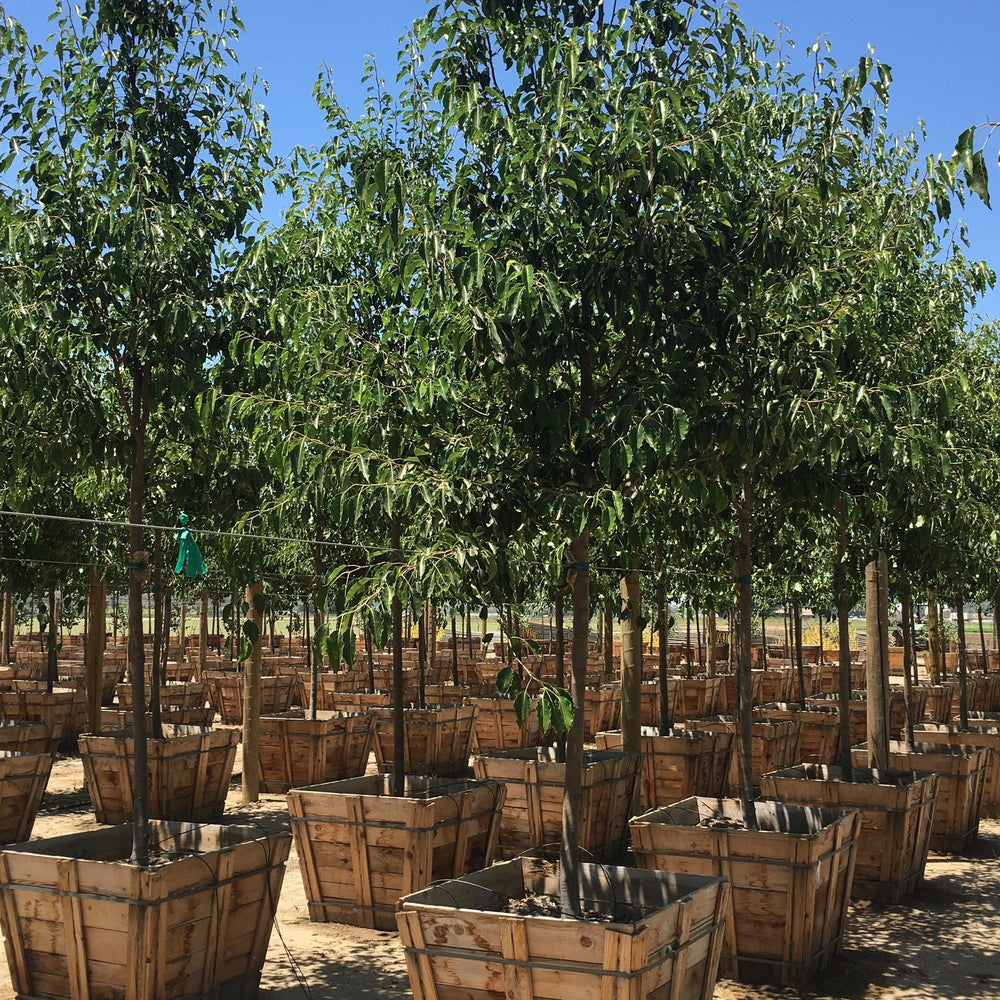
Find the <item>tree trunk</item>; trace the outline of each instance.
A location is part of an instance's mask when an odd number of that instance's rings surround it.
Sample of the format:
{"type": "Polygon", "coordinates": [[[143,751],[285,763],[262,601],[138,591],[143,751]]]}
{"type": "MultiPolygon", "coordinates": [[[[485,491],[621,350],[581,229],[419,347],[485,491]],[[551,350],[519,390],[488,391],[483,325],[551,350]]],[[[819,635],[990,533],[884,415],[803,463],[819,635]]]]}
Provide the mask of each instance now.
{"type": "Polygon", "coordinates": [[[912,653],[912,623],[911,619],[912,603],[906,571],[900,570],[900,592],[903,642],[903,679],[905,710],[905,726],[903,737],[908,752],[912,752],[914,741],[914,725],[912,688],[915,663],[912,653]]]}
{"type": "Polygon", "coordinates": [[[141,422],[143,382],[139,372],[133,374],[132,411],[133,436],[132,441],[129,495],[129,544],[131,553],[128,595],[128,660],[132,691],[132,726],[135,752],[133,774],[133,838],[132,863],[144,868],[149,864],[147,743],[143,621],[143,587],[147,574],[147,555],[143,547],[143,526],[146,480],[145,426],[141,422]]]}
{"type": "Polygon", "coordinates": [[[374,693],[375,687],[374,669],[373,638],[372,631],[369,627],[365,626],[363,630],[365,644],[367,672],[368,676],[367,685],[367,689],[369,693],[374,693]]]}
{"type": "MultiPolygon", "coordinates": [[[[391,602],[393,689],[392,695],[394,746],[394,761],[392,779],[392,796],[403,797],[405,789],[405,741],[403,699],[403,609],[397,586],[393,590],[391,602]]],[[[392,516],[390,520],[390,540],[393,563],[402,563],[401,546],[401,526],[398,516],[392,516]]]]}
{"type": "Polygon", "coordinates": [[[417,701],[418,707],[422,709],[426,707],[425,702],[426,669],[427,663],[427,607],[425,603],[417,623],[418,633],[418,696],[417,701]]]}
{"type": "Polygon", "coordinates": [[[673,722],[670,711],[668,672],[668,604],[666,594],[665,585],[661,583],[657,591],[657,604],[659,619],[659,632],[658,663],[659,735],[666,735],[672,726],[673,722]]]}
{"type": "Polygon", "coordinates": [[[715,610],[709,610],[705,614],[707,634],[706,638],[707,660],[707,674],[714,678],[717,674],[716,656],[715,656],[718,639],[716,616],[715,610]]]}
{"type": "Polygon", "coordinates": [[[614,673],[614,599],[609,595],[605,598],[604,607],[604,624],[602,646],[605,679],[610,680],[614,673]]]}
{"type": "Polygon", "coordinates": [[[244,679],[242,801],[245,806],[259,801],[260,776],[260,728],[261,706],[262,632],[263,620],[263,583],[259,581],[246,587],[245,596],[247,620],[255,631],[244,679]]]}
{"type": "Polygon", "coordinates": [[[47,654],[46,690],[50,695],[58,681],[58,652],[55,589],[53,585],[48,591],[48,604],[49,614],[46,649],[47,647],[47,654]]]}
{"type": "Polygon", "coordinates": [[[564,791],[562,809],[562,833],[560,847],[560,899],[563,915],[579,918],[581,914],[580,883],[580,818],[584,762],[583,717],[588,651],[590,612],[589,530],[585,529],[570,545],[572,585],[573,631],[572,666],[570,693],[574,707],[574,718],[567,737],[564,791]]]}
{"type": "Polygon", "coordinates": [[[937,591],[928,590],[927,623],[928,649],[925,655],[925,665],[929,680],[932,685],[937,685],[941,683],[941,667],[943,662],[941,652],[937,591]]]}
{"type": "Polygon", "coordinates": [[[963,732],[969,732],[968,676],[966,646],[964,602],[964,592],[960,589],[955,598],[957,612],[958,664],[960,700],[959,705],[960,727],[963,732]]]}
{"type": "Polygon", "coordinates": [[[451,616],[451,653],[452,683],[457,686],[459,683],[459,674],[458,663],[459,659],[458,648],[457,625],[456,615],[453,610],[451,616]]]}
{"type": "Polygon", "coordinates": [[[761,618],[762,640],[761,638],[762,650],[762,665],[765,670],[768,668],[768,652],[766,630],[766,615],[762,614],[761,618]]]}
{"type": "Polygon", "coordinates": [[[794,653],[798,679],[801,709],[805,710],[807,697],[802,648],[802,620],[801,603],[797,597],[792,604],[794,639],[794,653]]]}
{"type": "Polygon", "coordinates": [[[850,612],[851,602],[847,582],[846,562],[848,541],[846,525],[842,520],[838,530],[837,553],[833,576],[833,586],[837,608],[839,659],[839,715],[840,731],[839,744],[841,773],[845,781],[853,781],[853,770],[851,750],[850,702],[852,697],[850,612]]]}
{"type": "Polygon", "coordinates": [[[0,664],[7,665],[10,661],[11,639],[10,630],[11,610],[11,593],[9,589],[4,589],[2,596],[2,609],[0,609],[0,629],[2,629],[2,639],[0,639],[0,664]]]}
{"type": "MultiPolygon", "coordinates": [[[[555,589],[554,627],[555,641],[555,685],[560,688],[566,688],[565,667],[565,643],[564,626],[565,610],[564,606],[565,598],[565,583],[561,582],[555,589]]],[[[566,735],[559,735],[556,740],[556,759],[558,763],[565,763],[566,757],[566,735]]]]}
{"type": "Polygon", "coordinates": [[[739,534],[736,567],[739,625],[739,658],[737,668],[738,708],[738,742],[740,791],[745,823],[748,829],[756,831],[758,827],[753,799],[752,726],[753,722],[752,687],[752,645],[751,641],[752,613],[752,579],[753,565],[750,514],[754,500],[751,481],[747,478],[744,483],[742,501],[736,506],[739,534]]]}
{"type": "Polygon", "coordinates": [[[977,612],[978,626],[981,646],[982,668],[983,674],[988,673],[988,660],[983,617],[982,604],[977,601],[977,612]]]}
{"type": "Polygon", "coordinates": [[[868,767],[886,769],[889,765],[888,751],[889,735],[888,702],[888,574],[887,557],[883,551],[878,551],[866,569],[866,646],[868,767]]]}
{"type": "Polygon", "coordinates": [[[622,607],[619,617],[621,636],[621,729],[623,741],[623,751],[640,753],[642,656],[642,636],[639,620],[641,613],[641,596],[639,570],[633,570],[620,579],[620,588],[622,607]]]}
{"type": "Polygon", "coordinates": [[[96,568],[91,568],[89,583],[87,638],[85,646],[85,684],[87,707],[87,723],[89,732],[97,733],[100,729],[101,700],[103,681],[103,660],[106,625],[106,588],[96,568]]]}
{"type": "Polygon", "coordinates": [[[198,681],[203,680],[207,667],[209,620],[209,598],[208,589],[203,589],[200,596],[199,643],[198,664],[195,676],[198,681]]]}
{"type": "Polygon", "coordinates": [[[685,652],[686,676],[689,680],[693,675],[693,662],[691,631],[691,614],[690,599],[686,594],[685,601],[686,648],[685,652]]]}

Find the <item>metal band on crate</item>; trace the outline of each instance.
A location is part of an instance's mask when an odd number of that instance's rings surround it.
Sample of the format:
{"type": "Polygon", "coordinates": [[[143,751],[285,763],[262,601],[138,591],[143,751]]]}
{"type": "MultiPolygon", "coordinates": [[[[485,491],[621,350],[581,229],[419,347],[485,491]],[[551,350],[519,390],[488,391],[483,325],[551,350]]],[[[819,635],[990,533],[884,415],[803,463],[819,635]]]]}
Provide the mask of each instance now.
{"type": "Polygon", "coordinates": [[[635,857],[675,857],[730,862],[738,864],[769,865],[798,870],[807,869],[815,869],[828,859],[838,856],[857,843],[855,837],[842,842],[840,846],[820,856],[813,862],[794,862],[777,859],[724,856],[720,855],[707,855],[703,852],[684,852],[675,850],[655,849],[640,849],[633,846],[632,850],[635,857]]]}
{"type": "MultiPolygon", "coordinates": [[[[19,892],[52,895],[67,898],[117,903],[129,906],[149,907],[162,905],[178,899],[213,891],[220,887],[234,884],[259,875],[285,869],[283,863],[269,865],[222,880],[217,879],[157,898],[141,899],[77,891],[66,891],[53,886],[41,886],[24,883],[0,883],[0,892],[9,890],[19,892]]],[[[180,858],[171,860],[183,860],[187,858],[199,858],[199,855],[185,855],[180,858]]],[[[135,869],[155,874],[158,868],[154,867],[149,869],[135,869]]]]}
{"type": "MultiPolygon", "coordinates": [[[[421,948],[404,946],[404,953],[438,958],[481,961],[510,967],[572,973],[580,975],[597,976],[628,980],[648,973],[661,966],[671,958],[692,947],[704,938],[713,935],[723,924],[712,921],[680,944],[667,944],[653,953],[659,957],[638,969],[629,971],[608,969],[596,965],[587,967],[575,964],[511,958],[491,952],[471,952],[467,950],[444,948],[421,948]]],[[[597,926],[614,928],[613,924],[597,926]]],[[[404,910],[401,912],[418,912],[404,910]]]]}
{"type": "Polygon", "coordinates": [[[380,829],[405,830],[422,833],[430,832],[460,823],[469,822],[489,816],[494,816],[497,810],[494,804],[493,808],[463,817],[457,816],[435,823],[430,826],[422,826],[416,827],[397,822],[377,821],[358,821],[321,816],[307,815],[291,817],[291,823],[319,823],[332,826],[356,827],[380,829]]]}

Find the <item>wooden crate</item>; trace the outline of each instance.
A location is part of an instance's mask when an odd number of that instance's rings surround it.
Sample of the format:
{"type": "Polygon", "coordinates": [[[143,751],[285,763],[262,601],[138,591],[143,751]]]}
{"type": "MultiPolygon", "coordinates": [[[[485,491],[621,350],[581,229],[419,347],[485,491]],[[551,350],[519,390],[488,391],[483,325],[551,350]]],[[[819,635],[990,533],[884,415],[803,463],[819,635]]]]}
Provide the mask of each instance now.
{"type": "MultiPolygon", "coordinates": [[[[530,849],[552,848],[560,842],[565,764],[556,762],[556,751],[545,746],[477,755],[472,762],[476,778],[501,782],[508,790],[500,828],[498,850],[500,857],[510,858],[530,849]]],[[[580,816],[580,845],[585,850],[599,857],[614,857],[623,845],[638,778],[639,755],[608,751],[585,751],[580,816]]]]}
{"type": "MultiPolygon", "coordinates": [[[[102,668],[101,705],[111,705],[114,700],[116,687],[122,679],[125,668],[124,662],[115,663],[105,661],[102,668]]],[[[86,673],[85,664],[81,663],[60,663],[59,668],[60,686],[74,687],[85,691],[86,679],[86,673]]]]}
{"type": "Polygon", "coordinates": [[[922,685],[914,685],[914,691],[918,688],[925,693],[925,706],[923,716],[914,722],[946,723],[950,720],[954,698],[954,691],[952,687],[945,685],[920,684],[922,685]]]}
{"type": "MultiPolygon", "coordinates": [[[[639,803],[642,810],[673,803],[693,795],[717,797],[725,794],[735,738],[729,733],[710,733],[675,727],[662,736],[657,729],[644,727],[641,731],[641,774],[639,803]]],[[[599,733],[596,740],[600,750],[622,750],[622,733],[599,733]]]]}
{"type": "MultiPolygon", "coordinates": [[[[159,696],[161,708],[203,708],[208,700],[208,686],[205,681],[197,682],[169,683],[159,687],[159,696]]],[[[124,709],[129,710],[132,705],[132,690],[130,684],[119,684],[116,689],[118,704],[124,709]]]]}
{"type": "Polygon", "coordinates": [[[270,794],[284,794],[292,787],[312,785],[363,775],[366,769],[373,736],[373,719],[368,713],[317,712],[317,719],[306,719],[303,710],[293,710],[282,715],[262,716],[260,722],[260,791],[270,794]]]}
{"type": "Polygon", "coordinates": [[[716,713],[721,699],[724,682],[721,677],[697,677],[693,678],[679,678],[677,682],[679,687],[676,721],[680,722],[685,720],[710,716],[716,713]]]}
{"type": "MultiPolygon", "coordinates": [[[[931,834],[930,849],[942,853],[961,853],[977,839],[982,801],[988,769],[990,751],[986,748],[947,745],[940,743],[919,743],[909,752],[901,742],[890,741],[889,764],[892,769],[934,773],[939,776],[938,797],[931,834]]],[[[852,760],[855,766],[866,767],[868,757],[866,746],[852,748],[852,760]]]]}
{"type": "MultiPolygon", "coordinates": [[[[207,672],[204,679],[208,686],[209,701],[219,714],[222,725],[241,725],[243,721],[243,711],[245,679],[242,673],[207,672]]],[[[261,714],[278,714],[289,710],[295,689],[295,678],[290,675],[261,677],[261,714]]]]}
{"type": "MultiPolygon", "coordinates": [[[[337,672],[320,671],[317,678],[318,705],[321,710],[332,710],[332,698],[341,693],[348,692],[361,692],[367,690],[367,672],[350,670],[337,672]]],[[[308,709],[310,705],[310,695],[311,679],[309,670],[299,668],[295,672],[296,684],[299,702],[301,706],[308,709]]]]}
{"type": "Polygon", "coordinates": [[[469,703],[478,709],[473,732],[472,750],[476,752],[522,748],[535,745],[540,741],[539,725],[534,702],[524,725],[518,725],[513,701],[509,698],[491,697],[474,697],[469,699],[469,703]]]}
{"type": "Polygon", "coordinates": [[[520,858],[439,886],[433,886],[400,899],[397,919],[415,1000],[453,1000],[507,996],[516,1000],[616,1000],[712,1000],[731,889],[724,880],[588,864],[581,864],[581,892],[586,908],[609,914],[611,922],[562,920],[553,917],[512,915],[507,909],[508,900],[558,894],[558,867],[540,859],[520,858]]]}
{"type": "Polygon", "coordinates": [[[943,744],[989,748],[991,752],[988,760],[980,816],[990,818],[1000,818],[1000,727],[974,727],[968,732],[963,731],[958,725],[947,725],[928,723],[915,726],[915,739],[943,744]]]}
{"type": "Polygon", "coordinates": [[[45,723],[22,720],[0,720],[0,751],[28,754],[54,753],[57,748],[57,741],[53,741],[49,728],[45,723]]]}
{"type": "MultiPolygon", "coordinates": [[[[223,814],[240,734],[233,730],[208,730],[197,727],[164,726],[165,740],[147,739],[148,781],[148,813],[151,818],[197,822],[220,818],[223,814]]],[[[79,742],[85,781],[99,823],[115,824],[131,821],[133,809],[134,740],[128,728],[117,733],[81,736],[79,742]]]]}
{"type": "Polygon", "coordinates": [[[593,741],[598,732],[615,730],[620,726],[621,703],[620,682],[616,682],[594,687],[586,687],[584,691],[583,719],[584,737],[585,741],[593,741]]]}
{"type": "Polygon", "coordinates": [[[796,760],[803,763],[830,764],[835,761],[839,743],[839,709],[832,707],[816,707],[803,709],[795,702],[764,705],[754,710],[754,715],[761,718],[799,721],[801,728],[800,741],[796,760]]]}
{"type": "MultiPolygon", "coordinates": [[[[476,705],[434,706],[426,709],[404,708],[404,769],[407,774],[436,775],[455,775],[467,772],[477,711],[476,705]]],[[[393,710],[391,706],[369,710],[374,718],[374,748],[378,770],[387,773],[393,771],[395,760],[393,710]]]]}
{"type": "MultiPolygon", "coordinates": [[[[851,739],[852,745],[864,742],[867,738],[867,717],[868,705],[864,692],[854,691],[849,706],[851,739]]],[[[898,737],[905,727],[906,713],[904,693],[901,688],[889,688],[889,732],[891,737],[898,737]]],[[[913,701],[914,720],[918,721],[923,718],[927,701],[927,692],[915,686],[912,693],[913,701]]],[[[806,699],[808,707],[828,707],[832,705],[839,707],[839,697],[834,695],[806,699]]]]}
{"type": "Polygon", "coordinates": [[[4,750],[0,750],[0,844],[10,844],[28,840],[50,776],[54,756],[48,751],[32,753],[4,750]]]}
{"type": "Polygon", "coordinates": [[[857,812],[790,806],[769,802],[754,802],[759,831],[733,827],[744,822],[741,801],[693,797],[676,804],[652,810],[632,820],[630,824],[634,855],[642,868],[725,877],[733,884],[719,975],[747,982],[762,981],[801,987],[841,952],[861,818],[857,812]]]}
{"type": "MultiPolygon", "coordinates": [[[[755,795],[759,789],[759,779],[762,774],[790,766],[797,761],[802,726],[794,720],[776,719],[755,719],[752,724],[752,760],[755,795]]],[[[737,720],[731,717],[716,717],[711,719],[699,719],[685,722],[685,728],[711,733],[729,733],[733,738],[733,750],[730,760],[728,783],[729,794],[738,794],[740,786],[739,778],[738,725],[737,720]]]]}
{"type": "MultiPolygon", "coordinates": [[[[968,721],[970,728],[1000,728],[1000,712],[970,712],[968,721]]],[[[953,724],[960,725],[960,720],[957,715],[952,718],[953,724]]]]}
{"type": "Polygon", "coordinates": [[[861,816],[852,898],[872,900],[882,904],[894,904],[915,890],[923,879],[937,798],[938,777],[934,774],[917,774],[909,771],[853,769],[853,781],[845,781],[840,767],[804,764],[766,774],[761,779],[762,796],[786,804],[860,810],[861,816]]]}
{"type": "MultiPolygon", "coordinates": [[[[44,723],[50,731],[52,740],[59,746],[74,747],[77,736],[85,729],[86,708],[83,691],[58,689],[50,693],[29,688],[10,691],[0,691],[0,718],[11,721],[24,720],[44,723]]],[[[29,684],[34,682],[16,682],[29,684]]]]}
{"type": "Polygon", "coordinates": [[[150,823],[152,853],[165,856],[145,871],[129,863],[132,843],[131,825],[20,844],[0,851],[0,914],[14,989],[19,996],[55,1000],[110,998],[117,1000],[173,1000],[177,998],[234,998],[256,996],[291,841],[289,834],[264,836],[254,827],[150,823]]]}
{"type": "Polygon", "coordinates": [[[339,922],[387,930],[395,928],[394,911],[399,898],[440,879],[461,876],[493,863],[505,788],[498,783],[407,775],[404,796],[392,796],[390,775],[372,775],[291,790],[288,794],[288,805],[311,920],[339,922]]]}
{"type": "MultiPolygon", "coordinates": [[[[717,709],[718,714],[730,715],[735,716],[738,712],[737,675],[733,673],[721,674],[723,685],[717,709]]],[[[761,704],[762,696],[764,678],[763,671],[753,670],[751,674],[751,701],[753,705],[761,704]]]]}
{"type": "MultiPolygon", "coordinates": [[[[216,711],[214,707],[207,706],[200,708],[161,708],[161,723],[176,726],[191,726],[210,729],[214,722],[216,711]]],[[[129,729],[133,721],[131,709],[101,708],[100,727],[102,733],[111,730],[129,729]]],[[[147,726],[152,725],[152,715],[146,712],[147,726]]]]}
{"type": "Polygon", "coordinates": [[[791,667],[778,667],[753,671],[752,674],[759,677],[760,689],[759,699],[761,703],[784,703],[792,700],[793,671],[791,667]]]}
{"type": "MultiPolygon", "coordinates": [[[[650,682],[642,682],[640,686],[640,721],[642,726],[659,727],[660,721],[660,706],[659,699],[660,685],[658,679],[650,682]]],[[[667,700],[671,723],[676,723],[681,689],[677,678],[669,677],[667,681],[667,700]]]]}

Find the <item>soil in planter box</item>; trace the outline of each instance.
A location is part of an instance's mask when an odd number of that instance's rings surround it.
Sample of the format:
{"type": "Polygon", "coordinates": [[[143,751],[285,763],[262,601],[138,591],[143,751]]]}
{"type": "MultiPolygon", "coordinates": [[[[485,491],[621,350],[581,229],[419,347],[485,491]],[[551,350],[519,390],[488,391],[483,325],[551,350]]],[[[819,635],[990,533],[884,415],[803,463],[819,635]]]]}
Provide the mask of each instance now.
{"type": "MultiPolygon", "coordinates": [[[[503,912],[519,916],[532,916],[562,919],[564,915],[559,898],[553,895],[532,893],[520,898],[509,898],[503,912]]],[[[581,920],[599,923],[633,923],[641,920],[656,909],[656,907],[644,907],[633,904],[620,903],[615,905],[614,912],[585,906],[582,912],[581,920]]],[[[570,916],[565,919],[575,919],[570,916]]]]}

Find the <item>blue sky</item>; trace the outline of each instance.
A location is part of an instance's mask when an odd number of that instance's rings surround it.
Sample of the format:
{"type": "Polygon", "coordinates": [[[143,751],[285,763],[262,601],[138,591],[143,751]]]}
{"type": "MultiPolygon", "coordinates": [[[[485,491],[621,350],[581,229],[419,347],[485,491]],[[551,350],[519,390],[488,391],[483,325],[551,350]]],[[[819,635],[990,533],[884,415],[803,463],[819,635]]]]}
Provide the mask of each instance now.
{"type": "MultiPolygon", "coordinates": [[[[777,21],[786,26],[801,52],[821,35],[831,41],[833,57],[845,68],[855,64],[871,44],[878,59],[892,65],[894,81],[888,113],[893,130],[908,131],[925,122],[927,134],[924,151],[950,156],[957,136],[966,126],[1000,118],[1000,79],[996,47],[1000,32],[1000,0],[967,0],[963,4],[938,0],[744,0],[738,5],[745,23],[771,34],[777,21]]],[[[352,109],[361,106],[360,79],[366,54],[374,55],[385,77],[394,77],[398,39],[426,7],[425,0],[369,0],[368,4],[338,0],[237,0],[246,31],[237,52],[244,68],[258,67],[271,88],[264,101],[270,116],[275,153],[282,155],[295,145],[323,142],[323,123],[310,94],[322,65],[329,66],[341,101],[352,109]]],[[[974,199],[958,213],[968,224],[972,255],[1000,271],[1000,171],[997,167],[998,136],[988,156],[997,208],[992,213],[974,199]]],[[[8,14],[22,20],[33,40],[41,41],[47,32],[46,16],[52,8],[51,0],[0,0],[8,14]]],[[[1000,292],[992,291],[978,307],[982,316],[1000,318],[1000,292]]],[[[270,200],[265,212],[277,216],[278,204],[270,200]]]]}

